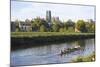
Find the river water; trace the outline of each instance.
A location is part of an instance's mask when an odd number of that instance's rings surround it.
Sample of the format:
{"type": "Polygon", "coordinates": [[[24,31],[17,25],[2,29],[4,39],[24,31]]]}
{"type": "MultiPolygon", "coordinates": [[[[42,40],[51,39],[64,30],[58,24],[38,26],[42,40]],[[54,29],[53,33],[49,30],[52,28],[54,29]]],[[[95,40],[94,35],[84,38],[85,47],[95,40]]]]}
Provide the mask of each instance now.
{"type": "Polygon", "coordinates": [[[83,40],[73,41],[68,41],[67,43],[67,41],[64,43],[56,44],[46,45],[28,48],[27,49],[23,49],[12,51],[11,52],[11,65],[15,66],[24,65],[31,65],[46,64],[63,63],[72,62],[72,61],[75,57],[82,56],[86,56],[94,52],[95,50],[95,40],[93,39],[87,39],[83,40]],[[63,56],[59,55],[62,49],[63,50],[68,48],[72,48],[76,46],[80,46],[82,48],[81,50],[77,50],[73,52],[67,54],[61,55],[63,56]]]}

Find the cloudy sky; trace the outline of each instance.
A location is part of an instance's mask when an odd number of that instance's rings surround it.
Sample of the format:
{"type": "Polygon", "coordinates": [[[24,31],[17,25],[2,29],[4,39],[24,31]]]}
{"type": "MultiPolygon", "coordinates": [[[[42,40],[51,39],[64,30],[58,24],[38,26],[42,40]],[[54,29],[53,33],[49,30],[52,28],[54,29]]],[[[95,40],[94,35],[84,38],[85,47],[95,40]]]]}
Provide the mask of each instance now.
{"type": "Polygon", "coordinates": [[[76,20],[81,19],[88,20],[86,19],[91,19],[95,20],[95,7],[93,6],[84,6],[80,5],[82,6],[78,5],[73,5],[61,4],[57,4],[43,3],[29,2],[14,1],[11,1],[11,20],[13,21],[17,19],[22,20],[24,20],[28,18],[29,19],[35,18],[38,17],[45,18],[46,14],[47,9],[48,10],[51,10],[52,17],[58,17],[59,15],[60,20],[65,21],[69,19],[71,19],[75,21],[76,20]]]}

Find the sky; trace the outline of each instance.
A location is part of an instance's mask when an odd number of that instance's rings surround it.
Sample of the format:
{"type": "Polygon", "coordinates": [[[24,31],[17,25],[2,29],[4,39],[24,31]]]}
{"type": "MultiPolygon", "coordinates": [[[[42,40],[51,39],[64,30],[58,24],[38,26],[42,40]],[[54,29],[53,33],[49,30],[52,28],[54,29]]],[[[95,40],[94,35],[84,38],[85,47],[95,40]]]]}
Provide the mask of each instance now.
{"type": "Polygon", "coordinates": [[[79,19],[88,20],[86,19],[91,19],[95,20],[95,7],[93,6],[89,6],[75,5],[62,4],[58,4],[44,3],[30,2],[15,1],[11,1],[11,21],[15,21],[16,19],[24,21],[26,19],[30,19],[30,20],[35,18],[37,17],[46,18],[46,11],[48,10],[52,11],[51,12],[52,17],[60,17],[58,18],[62,21],[68,21],[66,20],[70,19],[74,21],[78,20],[79,19]]]}

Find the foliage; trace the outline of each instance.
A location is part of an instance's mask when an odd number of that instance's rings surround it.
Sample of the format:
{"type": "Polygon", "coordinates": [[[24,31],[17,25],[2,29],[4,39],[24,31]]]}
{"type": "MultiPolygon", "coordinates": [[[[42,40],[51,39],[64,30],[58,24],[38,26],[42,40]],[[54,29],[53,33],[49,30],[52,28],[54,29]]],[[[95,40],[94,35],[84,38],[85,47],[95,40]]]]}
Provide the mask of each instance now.
{"type": "Polygon", "coordinates": [[[58,32],[59,30],[59,25],[57,24],[53,24],[52,29],[53,32],[58,32]]]}
{"type": "Polygon", "coordinates": [[[86,26],[84,21],[82,20],[78,20],[76,24],[76,28],[82,32],[86,32],[86,26]]]}
{"type": "Polygon", "coordinates": [[[95,32],[95,23],[89,22],[84,23],[86,24],[87,33],[88,32],[95,32]]]}
{"type": "MultiPolygon", "coordinates": [[[[31,30],[30,28],[28,32],[75,32],[75,29],[79,30],[81,32],[85,32],[89,33],[90,32],[94,33],[95,31],[95,22],[92,20],[89,21],[91,22],[86,22],[83,20],[78,20],[76,23],[70,19],[68,21],[62,22],[58,19],[51,20],[53,21],[50,23],[48,23],[45,19],[38,17],[36,18],[35,18],[31,20],[27,19],[24,21],[23,22],[31,23],[31,30]]],[[[16,29],[19,28],[20,30],[19,26],[19,23],[22,21],[17,20],[15,21],[16,25],[16,29]]]]}
{"type": "Polygon", "coordinates": [[[43,25],[41,25],[40,28],[40,32],[46,32],[46,27],[43,25]]]}
{"type": "Polygon", "coordinates": [[[19,25],[20,21],[19,20],[15,20],[16,29],[17,28],[19,28],[19,25]]]}
{"type": "Polygon", "coordinates": [[[73,60],[73,62],[88,62],[95,61],[95,53],[93,51],[93,53],[87,56],[80,56],[73,60]]]}
{"type": "Polygon", "coordinates": [[[19,32],[20,31],[19,28],[16,28],[16,32],[19,32]]]}
{"type": "Polygon", "coordinates": [[[92,28],[92,32],[95,32],[95,24],[93,24],[91,28],[92,28]]]}
{"type": "Polygon", "coordinates": [[[70,19],[65,23],[69,26],[68,27],[72,26],[70,27],[74,27],[75,23],[70,19]]]}
{"type": "Polygon", "coordinates": [[[67,31],[68,29],[68,25],[65,21],[64,26],[64,31],[67,31]]]}
{"type": "Polygon", "coordinates": [[[64,32],[64,28],[60,28],[59,31],[60,32],[64,32]]]}

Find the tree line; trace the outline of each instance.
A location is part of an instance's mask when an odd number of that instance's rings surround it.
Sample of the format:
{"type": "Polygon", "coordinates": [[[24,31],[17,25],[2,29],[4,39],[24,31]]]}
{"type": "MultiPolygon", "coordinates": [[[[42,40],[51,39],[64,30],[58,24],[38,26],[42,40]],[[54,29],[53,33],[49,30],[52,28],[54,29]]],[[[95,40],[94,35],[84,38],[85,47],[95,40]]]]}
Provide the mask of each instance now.
{"type": "MultiPolygon", "coordinates": [[[[89,22],[83,20],[79,20],[76,22],[75,22],[70,19],[68,21],[64,22],[63,22],[59,20],[52,20],[52,22],[48,22],[44,19],[38,17],[31,20],[27,19],[23,22],[26,22],[31,23],[31,27],[29,31],[32,32],[75,32],[75,28],[76,29],[80,32],[95,32],[95,23],[91,18],[89,22]]],[[[20,21],[16,20],[15,22],[16,26],[16,31],[20,31],[21,33],[19,26],[20,21]]]]}

